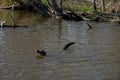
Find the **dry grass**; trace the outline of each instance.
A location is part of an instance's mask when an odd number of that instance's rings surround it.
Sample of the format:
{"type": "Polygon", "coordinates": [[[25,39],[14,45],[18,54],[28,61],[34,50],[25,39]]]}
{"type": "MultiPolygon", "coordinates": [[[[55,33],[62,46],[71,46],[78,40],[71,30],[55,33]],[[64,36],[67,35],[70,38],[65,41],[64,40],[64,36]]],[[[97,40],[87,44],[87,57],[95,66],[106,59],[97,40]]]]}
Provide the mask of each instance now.
{"type": "MultiPolygon", "coordinates": [[[[91,6],[92,8],[92,2],[85,0],[65,0],[64,4],[64,8],[69,10],[76,11],[81,11],[81,9],[85,6],[91,6]]],[[[105,0],[105,12],[109,12],[110,13],[113,9],[117,12],[120,12],[120,0],[105,0]]],[[[100,5],[101,1],[102,0],[96,0],[96,4],[99,11],[101,11],[102,7],[101,9],[101,3],[100,5]]]]}

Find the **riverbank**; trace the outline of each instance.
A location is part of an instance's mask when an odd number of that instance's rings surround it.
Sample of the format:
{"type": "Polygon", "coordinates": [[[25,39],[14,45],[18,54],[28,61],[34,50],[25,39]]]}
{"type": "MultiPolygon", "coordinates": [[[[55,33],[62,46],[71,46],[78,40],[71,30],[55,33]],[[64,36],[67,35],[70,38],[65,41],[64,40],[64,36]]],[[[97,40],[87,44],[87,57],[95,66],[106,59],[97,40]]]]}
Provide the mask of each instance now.
{"type": "MultiPolygon", "coordinates": [[[[93,4],[92,0],[65,0],[65,1],[63,5],[65,9],[68,9],[74,11],[82,11],[80,12],[88,11],[88,12],[93,10],[93,4]]],[[[105,13],[119,12],[120,14],[120,1],[118,0],[106,0],[104,1],[105,7],[105,13]]],[[[96,0],[96,4],[98,11],[102,11],[102,7],[101,0],[96,0]]]]}
{"type": "MultiPolygon", "coordinates": [[[[63,10],[64,12],[69,11],[70,13],[66,13],[64,14],[68,16],[64,16],[68,18],[67,19],[73,20],[77,18],[78,17],[75,17],[77,13],[77,16],[80,15],[78,16],[83,18],[83,20],[99,21],[120,21],[120,1],[118,0],[113,0],[105,1],[104,3],[105,7],[104,5],[104,10],[103,12],[103,7],[100,1],[96,0],[96,11],[94,11],[93,2],[90,0],[80,0],[82,1],[76,0],[65,0],[63,3],[63,10]],[[72,13],[74,12],[75,14],[71,14],[72,11],[72,13]]],[[[27,1],[23,2],[21,0],[21,4],[20,2],[12,2],[14,3],[14,9],[20,10],[29,9],[33,8],[31,5],[29,8],[27,7],[31,4],[27,3],[25,2],[27,1]]],[[[13,7],[13,5],[10,4],[6,5],[0,2],[2,5],[1,4],[0,8],[9,9],[13,7]]],[[[61,2],[57,1],[58,5],[59,5],[59,3],[61,2]]]]}
{"type": "MultiPolygon", "coordinates": [[[[93,8],[92,4],[93,4],[92,0],[64,0],[63,5],[63,9],[66,10],[75,11],[82,12],[86,12],[84,11],[89,12],[93,10],[93,8]]],[[[110,1],[105,0],[104,2],[105,6],[105,12],[109,13],[114,12],[120,12],[120,1],[118,0],[108,0],[110,1]]],[[[6,1],[4,0],[5,1],[1,0],[0,3],[0,8],[3,8],[7,6],[11,6],[12,4],[17,5],[23,5],[21,6],[25,5],[24,6],[26,5],[26,7],[30,4],[25,0],[21,0],[23,1],[19,0],[20,1],[16,0],[12,2],[10,2],[7,0],[6,1]]],[[[101,1],[100,0],[96,0],[96,1],[97,8],[100,12],[102,8],[101,1]]],[[[57,1],[59,4],[59,0],[57,1]]]]}

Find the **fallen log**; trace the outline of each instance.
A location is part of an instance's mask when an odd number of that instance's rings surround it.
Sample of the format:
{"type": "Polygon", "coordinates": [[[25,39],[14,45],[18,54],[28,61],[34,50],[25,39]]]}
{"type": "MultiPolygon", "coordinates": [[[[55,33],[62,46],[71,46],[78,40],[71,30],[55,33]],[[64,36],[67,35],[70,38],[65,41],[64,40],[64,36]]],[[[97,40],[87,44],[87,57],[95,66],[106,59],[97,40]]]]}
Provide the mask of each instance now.
{"type": "Polygon", "coordinates": [[[83,21],[84,20],[81,16],[76,13],[72,12],[66,12],[66,13],[62,15],[62,19],[70,20],[79,21],[83,21]]]}
{"type": "Polygon", "coordinates": [[[2,26],[0,25],[1,28],[12,28],[23,27],[27,28],[29,26],[23,26],[17,25],[11,26],[13,25],[4,25],[2,26]]]}
{"type": "Polygon", "coordinates": [[[29,0],[29,2],[34,9],[43,16],[48,17],[50,17],[49,10],[45,7],[47,6],[44,6],[39,0],[39,4],[38,2],[36,3],[35,1],[31,0],[29,0]]]}
{"type": "Polygon", "coordinates": [[[23,6],[17,5],[9,5],[11,6],[0,7],[0,9],[10,9],[14,8],[14,10],[23,10],[25,8],[23,6]]]}
{"type": "MultiPolygon", "coordinates": [[[[56,0],[47,0],[50,7],[56,12],[55,15],[60,16],[64,15],[63,14],[63,12],[62,8],[57,5],[56,0]]],[[[62,3],[63,2],[59,3],[62,4],[62,3]]]]}

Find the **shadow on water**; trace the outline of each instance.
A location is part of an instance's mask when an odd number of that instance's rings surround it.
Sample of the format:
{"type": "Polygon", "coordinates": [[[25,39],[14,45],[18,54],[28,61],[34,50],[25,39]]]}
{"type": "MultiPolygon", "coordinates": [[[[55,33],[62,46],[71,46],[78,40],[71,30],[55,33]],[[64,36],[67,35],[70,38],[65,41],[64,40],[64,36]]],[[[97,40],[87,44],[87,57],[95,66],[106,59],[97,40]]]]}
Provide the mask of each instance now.
{"type": "MultiPolygon", "coordinates": [[[[10,28],[6,28],[0,29],[0,79],[3,80],[120,80],[120,47],[120,28],[118,24],[100,22],[102,23],[89,22],[93,27],[93,29],[89,30],[87,29],[89,28],[86,24],[86,22],[77,22],[71,21],[59,20],[52,18],[43,18],[41,17],[37,14],[24,11],[15,11],[15,15],[16,23],[22,25],[28,25],[28,28],[24,28],[22,27],[14,29],[10,28]],[[44,58],[40,59],[36,59],[36,50],[38,49],[42,50],[43,49],[45,50],[47,54],[44,58]],[[72,41],[75,41],[76,43],[68,48],[68,50],[64,51],[63,48],[67,43],[72,41]]],[[[10,24],[9,11],[0,10],[0,19],[6,19],[8,23],[6,24],[10,24]]]]}

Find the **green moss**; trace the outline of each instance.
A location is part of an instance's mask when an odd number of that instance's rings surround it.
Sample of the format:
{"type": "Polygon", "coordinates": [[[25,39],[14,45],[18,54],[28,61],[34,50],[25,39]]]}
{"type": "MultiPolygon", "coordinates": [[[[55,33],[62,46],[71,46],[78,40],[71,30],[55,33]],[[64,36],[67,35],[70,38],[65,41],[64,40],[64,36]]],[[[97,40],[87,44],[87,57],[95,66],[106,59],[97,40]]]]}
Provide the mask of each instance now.
{"type": "Polygon", "coordinates": [[[47,0],[42,0],[42,3],[46,6],[48,6],[48,4],[47,0]]]}
{"type": "Polygon", "coordinates": [[[81,12],[82,11],[85,13],[91,13],[93,10],[94,9],[90,6],[84,6],[81,8],[81,12]]]}

